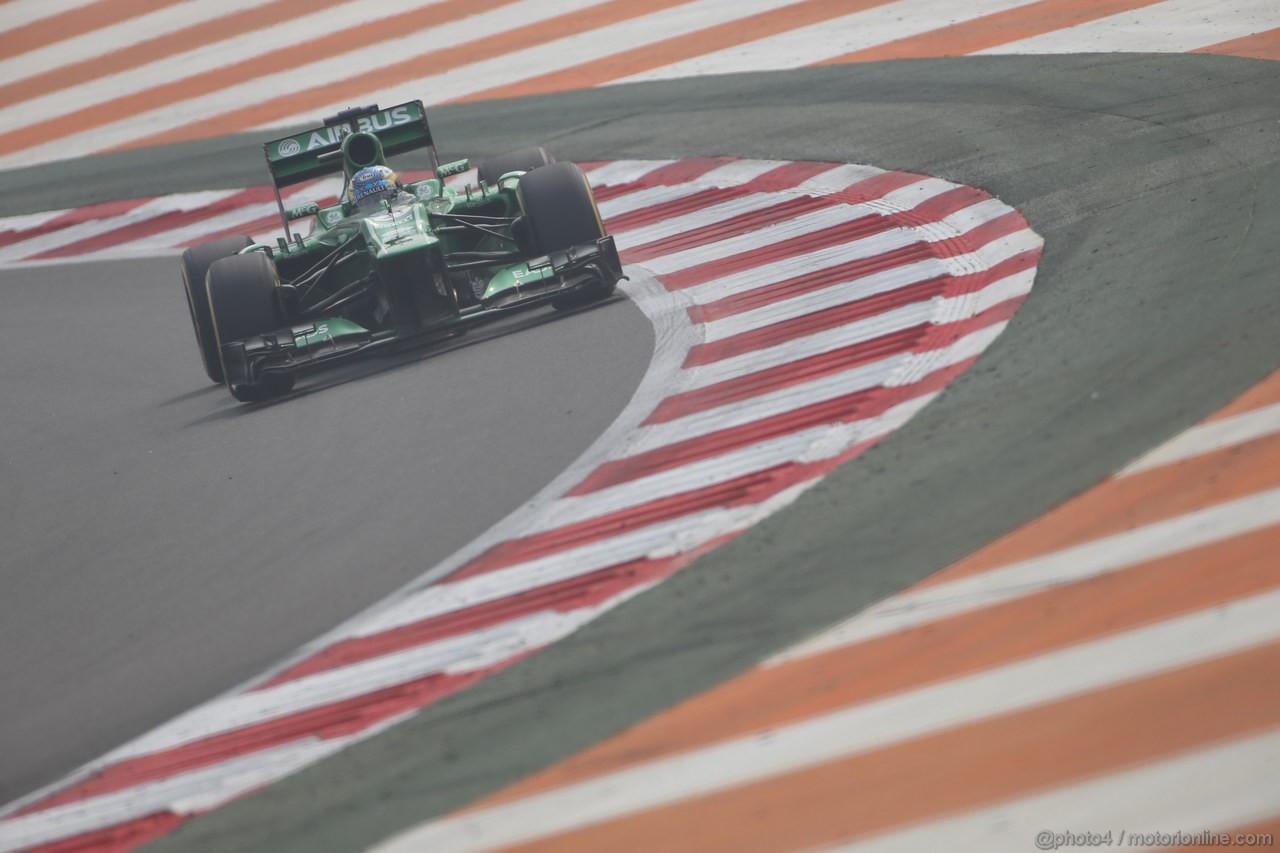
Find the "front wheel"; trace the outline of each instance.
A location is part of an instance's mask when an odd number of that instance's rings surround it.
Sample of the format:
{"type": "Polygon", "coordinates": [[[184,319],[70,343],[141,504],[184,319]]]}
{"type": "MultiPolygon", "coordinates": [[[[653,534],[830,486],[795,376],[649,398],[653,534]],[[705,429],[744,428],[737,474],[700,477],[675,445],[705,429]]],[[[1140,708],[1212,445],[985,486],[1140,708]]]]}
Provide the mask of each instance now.
{"type": "MultiPolygon", "coordinates": [[[[521,177],[518,189],[519,200],[534,246],[539,253],[548,254],[595,242],[605,236],[605,231],[590,185],[580,167],[570,162],[561,162],[530,171],[521,177]]],[[[551,301],[553,308],[563,311],[572,310],[608,298],[616,289],[616,281],[602,280],[551,301]]]]}
{"type": "Polygon", "coordinates": [[[210,267],[207,278],[207,296],[221,368],[232,396],[243,402],[254,402],[278,397],[292,390],[295,378],[292,374],[269,374],[254,383],[238,383],[227,373],[223,350],[225,344],[276,330],[284,325],[277,295],[277,277],[272,261],[260,251],[218,260],[210,267]]]}
{"type": "Polygon", "coordinates": [[[606,235],[590,186],[580,167],[570,162],[560,162],[535,169],[520,177],[517,194],[535,246],[540,253],[547,254],[594,242],[606,235]]]}
{"type": "Polygon", "coordinates": [[[252,244],[251,238],[244,236],[234,236],[211,241],[185,249],[181,259],[183,286],[202,362],[210,381],[220,384],[224,381],[223,370],[214,336],[213,325],[205,288],[206,275],[211,265],[218,260],[235,255],[252,244]]]}

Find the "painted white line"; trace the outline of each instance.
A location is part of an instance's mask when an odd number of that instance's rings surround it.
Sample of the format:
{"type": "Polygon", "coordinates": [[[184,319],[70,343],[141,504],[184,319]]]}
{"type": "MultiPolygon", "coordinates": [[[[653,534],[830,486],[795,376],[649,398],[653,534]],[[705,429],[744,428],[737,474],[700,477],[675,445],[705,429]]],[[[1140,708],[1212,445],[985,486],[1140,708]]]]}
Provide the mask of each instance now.
{"type": "MultiPolygon", "coordinates": [[[[346,636],[365,637],[579,576],[638,558],[660,558],[686,552],[714,539],[744,527],[792,502],[811,482],[807,481],[798,487],[787,488],[762,503],[732,509],[716,508],[664,522],[451,583],[439,584],[422,590],[354,627],[346,636]]],[[[552,505],[551,510],[530,532],[545,530],[626,508],[615,503],[605,491],[582,498],[564,498],[552,505]]],[[[923,405],[914,402],[878,418],[864,421],[855,441],[891,429],[923,405]]],[[[643,502],[651,490],[645,483],[632,490],[618,489],[614,494],[629,502],[643,502]]],[[[796,457],[812,446],[812,438],[826,434],[826,426],[804,441],[786,443],[796,457]]],[[[778,463],[768,459],[764,468],[778,463]]]]}
{"type": "MultiPolygon", "coordinates": [[[[785,321],[820,312],[906,287],[927,279],[917,277],[934,269],[935,265],[921,263],[835,283],[830,286],[705,323],[705,341],[715,342],[776,325],[785,321]]],[[[913,304],[885,311],[858,322],[847,324],[845,328],[867,329],[864,340],[927,321],[933,314],[930,297],[913,304]]],[[[846,246],[849,255],[842,257],[827,253],[814,263],[814,269],[822,269],[849,260],[875,257],[910,243],[910,233],[895,231],[846,246]],[[891,236],[898,245],[887,244],[891,236]]]]}
{"type": "MultiPolygon", "coordinates": [[[[274,242],[275,236],[283,236],[275,203],[247,204],[191,223],[133,239],[121,244],[52,260],[32,260],[30,256],[168,213],[197,210],[218,202],[240,190],[229,190],[212,193],[180,194],[153,199],[126,214],[91,220],[38,237],[22,238],[22,231],[33,231],[48,220],[64,214],[65,210],[0,219],[0,233],[15,232],[18,240],[0,249],[0,266],[8,268],[45,265],[49,263],[80,263],[102,260],[180,254],[182,244],[243,223],[246,234],[250,223],[267,217],[273,221],[265,233],[260,226],[251,236],[261,243],[274,242]]],[[[283,197],[286,207],[309,201],[333,202],[342,188],[342,180],[335,178],[309,182],[290,189],[283,197]]],[[[305,226],[303,221],[293,227],[305,226]]]]}
{"type": "MultiPolygon", "coordinates": [[[[0,853],[24,849],[30,846],[66,838],[71,835],[102,830],[151,815],[166,812],[181,815],[197,815],[214,809],[236,798],[285,777],[356,743],[373,737],[413,715],[413,710],[386,718],[354,734],[327,739],[305,736],[281,745],[261,750],[194,770],[14,818],[0,819],[0,853]]],[[[621,604],[650,588],[652,583],[631,588],[597,607],[597,615],[621,604]]]]}
{"type": "Polygon", "coordinates": [[[93,831],[158,813],[192,814],[209,810],[339,751],[356,738],[341,737],[329,740],[303,739],[270,749],[259,751],[195,770],[103,795],[0,821],[0,851],[7,853],[93,831]]]}
{"type": "Polygon", "coordinates": [[[265,689],[245,692],[197,707],[111,753],[111,758],[116,761],[171,749],[212,736],[296,714],[438,673],[458,674],[488,668],[530,650],[540,648],[562,638],[598,615],[600,607],[590,607],[566,612],[548,611],[537,612],[489,627],[294,679],[265,689]]]}
{"type": "Polygon", "coordinates": [[[1133,834],[1193,837],[1198,833],[1235,829],[1280,814],[1280,791],[1276,783],[1276,767],[1280,765],[1280,731],[1272,731],[1233,740],[1096,779],[922,823],[866,839],[826,848],[826,853],[893,853],[928,850],[981,851],[985,853],[1024,853],[1035,848],[1037,836],[1043,832],[1105,835],[1109,830],[1117,847],[1170,850],[1184,844],[1140,846],[1133,834]]]}
{"type": "MultiPolygon", "coordinates": [[[[705,338],[710,343],[769,327],[790,320],[819,313],[927,280],[928,276],[916,278],[933,267],[929,264],[920,264],[852,280],[707,323],[705,338]]],[[[898,331],[923,322],[954,322],[975,316],[987,307],[1029,292],[1034,279],[1034,269],[1002,279],[994,300],[981,300],[973,293],[947,298],[936,296],[876,314],[863,320],[849,323],[840,328],[861,337],[847,339],[847,343],[854,343],[898,331]]]]}
{"type": "Polygon", "coordinates": [[[1220,420],[1204,423],[1191,428],[1139,458],[1119,472],[1116,476],[1126,476],[1193,458],[1205,454],[1254,441],[1280,432],[1280,402],[1220,420]]]}
{"type": "Polygon", "coordinates": [[[998,715],[1038,706],[1248,649],[1280,639],[1279,592],[1272,592],[974,674],[826,713],[798,722],[625,768],[539,794],[430,823],[401,834],[375,849],[379,853],[438,850],[474,853],[548,837],[674,803],[765,780],[998,715]]]}
{"type": "Polygon", "coordinates": [[[867,202],[883,212],[893,213],[912,210],[921,204],[940,195],[958,188],[956,184],[933,177],[921,176],[919,180],[890,191],[878,199],[867,202]]]}
{"type": "MultiPolygon", "coordinates": [[[[919,237],[908,239],[909,232],[893,229],[876,235],[830,246],[757,266],[749,271],[712,279],[681,291],[682,295],[694,304],[707,305],[729,297],[747,293],[805,275],[811,275],[848,262],[873,258],[914,243],[925,244],[919,237]]],[[[953,271],[940,258],[930,257],[883,271],[852,278],[846,281],[862,281],[882,276],[899,277],[906,284],[948,274],[953,271]]],[[[839,287],[846,282],[839,282],[827,287],[839,287]]]]}
{"type": "MultiPolygon", "coordinates": [[[[390,17],[410,8],[434,5],[443,0],[415,0],[395,5],[369,4],[363,0],[350,0],[345,3],[271,26],[247,32],[133,68],[73,85],[0,109],[0,127],[20,127],[45,121],[55,116],[73,115],[86,105],[108,102],[180,80],[190,80],[197,86],[201,76],[232,68],[245,61],[275,53],[346,27],[357,21],[369,21],[390,17]]],[[[180,14],[188,7],[208,2],[210,9],[194,8],[197,18],[217,17],[220,6],[217,0],[195,0],[162,10],[180,19],[168,22],[177,29],[181,26],[180,14]]],[[[111,128],[134,123],[139,136],[161,129],[141,115],[103,128],[104,135],[111,136],[111,128]]],[[[129,35],[128,27],[139,18],[123,23],[114,43],[117,48],[135,43],[138,39],[129,35]]],[[[331,76],[338,70],[349,72],[352,66],[342,66],[343,57],[333,57],[339,68],[328,71],[331,76]]],[[[183,114],[177,104],[167,109],[173,117],[183,114]]],[[[95,131],[91,130],[77,136],[91,139],[95,131]]],[[[258,99],[271,92],[262,90],[258,99]]],[[[39,157],[40,147],[32,151],[39,157]]],[[[233,6],[226,13],[237,11],[233,6]]]]}
{"type": "Polygon", "coordinates": [[[960,275],[992,268],[1002,262],[1022,254],[1039,250],[1043,247],[1043,239],[1031,229],[1027,228],[1004,236],[980,246],[969,254],[944,258],[944,262],[951,266],[953,274],[960,275]]]}
{"type": "MultiPolygon", "coordinates": [[[[957,237],[956,232],[935,229],[903,228],[895,226],[875,234],[755,266],[751,270],[711,279],[681,291],[685,297],[698,304],[704,304],[856,260],[870,259],[912,245],[957,237]]],[[[937,259],[943,266],[936,274],[948,273],[959,276],[988,269],[1017,254],[1041,247],[1043,241],[1032,231],[1024,229],[982,246],[970,253],[937,259]]],[[[766,238],[759,232],[752,232],[760,243],[766,238]]],[[[748,252],[752,247],[749,242],[743,250],[748,252]]],[[[846,205],[834,209],[850,210],[846,205]]],[[[918,268],[922,276],[927,270],[918,268]]],[[[912,265],[929,261],[916,261],[912,265]]]]}
{"type": "Polygon", "coordinates": [[[778,70],[806,66],[850,52],[875,46],[1004,10],[1030,4],[1033,0],[967,0],[963,4],[951,0],[900,0],[881,6],[709,53],[616,80],[614,84],[753,71],[778,70]]]}
{"type": "MultiPolygon", "coordinates": [[[[661,206],[677,200],[705,192],[705,187],[693,184],[679,184],[672,186],[658,186],[645,188],[603,201],[597,205],[604,220],[638,210],[661,206]]],[[[593,186],[606,186],[606,182],[593,180],[589,174],[588,179],[593,186]]]]}
{"type": "MultiPolygon", "coordinates": [[[[883,330],[898,330],[908,327],[910,321],[918,316],[918,305],[907,305],[868,318],[799,337],[768,347],[764,347],[687,370],[684,378],[685,390],[704,387],[777,367],[871,339],[883,330]]],[[[900,269],[902,280],[909,285],[911,278],[926,279],[941,272],[933,272],[935,262],[931,260],[900,269]]]]}
{"type": "MultiPolygon", "coordinates": [[[[952,239],[1011,210],[1005,205],[982,202],[934,222],[908,227],[894,225],[877,234],[752,268],[750,273],[731,276],[715,288],[716,281],[706,282],[687,291],[696,302],[737,292],[850,260],[882,254],[918,242],[952,239]]],[[[926,179],[886,195],[881,199],[861,204],[840,204],[810,212],[711,243],[662,256],[645,263],[658,274],[666,274],[759,249],[763,246],[848,222],[864,216],[907,211],[956,186],[936,179],[926,179]]]]}
{"type": "Polygon", "coordinates": [[[1008,325],[1008,321],[1003,321],[974,332],[957,340],[948,346],[925,351],[910,358],[903,367],[887,380],[886,385],[890,387],[905,387],[916,383],[939,369],[976,358],[1001,334],[1008,325]]]}
{"type": "Polygon", "coordinates": [[[56,218],[72,212],[74,209],[59,209],[55,210],[12,216],[0,219],[0,235],[11,234],[18,236],[25,232],[33,230],[56,218]]]}
{"type": "MultiPolygon", "coordinates": [[[[429,75],[381,90],[387,103],[393,103],[427,95],[436,103],[456,99],[544,74],[607,58],[617,53],[621,44],[631,49],[664,41],[678,34],[685,34],[795,3],[801,0],[738,0],[731,4],[720,0],[692,0],[656,13],[632,18],[452,69],[442,74],[429,75]]],[[[272,125],[292,124],[304,119],[300,114],[275,121],[272,125]]],[[[550,18],[557,10],[549,9],[547,0],[539,0],[543,18],[550,18]]],[[[322,108],[321,115],[342,107],[343,103],[335,102],[322,108]]]]}
{"type": "Polygon", "coordinates": [[[793,433],[723,454],[577,496],[564,497],[552,504],[531,532],[537,532],[621,511],[677,495],[708,487],[790,462],[808,463],[819,462],[837,456],[855,445],[880,438],[901,426],[934,398],[937,394],[927,394],[893,407],[880,416],[847,423],[825,425],[793,433]]]}
{"type": "Polygon", "coordinates": [[[426,588],[351,631],[353,637],[373,636],[388,630],[489,602],[509,598],[524,592],[586,575],[598,570],[640,558],[660,558],[688,552],[717,537],[751,526],[759,519],[791,503],[808,483],[779,492],[759,504],[728,509],[718,508],[684,516],[612,537],[454,582],[426,588]]]}
{"type": "MultiPolygon", "coordinates": [[[[779,185],[769,191],[775,192],[815,195],[826,195],[838,192],[854,184],[885,173],[885,169],[863,165],[831,162],[827,170],[816,174],[793,186],[779,185]]],[[[775,169],[788,165],[792,161],[743,159],[732,160],[705,173],[692,182],[704,187],[728,188],[748,183],[775,169]]]]}
{"type": "Polygon", "coordinates": [[[741,160],[732,160],[707,172],[695,181],[702,186],[725,188],[739,186],[779,167],[786,165],[788,161],[743,159],[741,160]]]}
{"type": "Polygon", "coordinates": [[[731,257],[752,251],[770,243],[778,242],[849,222],[852,214],[848,206],[836,205],[782,220],[748,232],[685,250],[664,255],[646,262],[647,266],[657,274],[664,275],[706,263],[724,260],[731,257]]]}
{"type": "MultiPolygon", "coordinates": [[[[112,246],[71,258],[68,262],[168,254],[181,244],[198,239],[204,234],[269,217],[274,210],[274,204],[250,205],[170,230],[162,231],[132,241],[126,246],[112,246]]],[[[0,261],[10,266],[26,263],[30,256],[75,240],[81,240],[137,221],[157,208],[150,206],[137,213],[95,220],[92,226],[84,225],[29,243],[21,238],[21,232],[31,230],[68,211],[52,211],[0,219],[0,233],[16,233],[19,239],[0,250],[0,261]]],[[[606,218],[630,211],[656,206],[704,191],[704,185],[700,183],[641,189],[602,203],[601,211],[606,218]]],[[[286,206],[311,201],[331,203],[342,189],[342,180],[334,178],[310,182],[289,190],[285,196],[286,206]]],[[[594,173],[595,183],[628,182],[644,175],[669,161],[630,161],[599,167],[594,173]]],[[[732,163],[713,169],[715,185],[732,186],[778,166],[775,161],[745,161],[745,167],[734,171],[732,163]]],[[[865,176],[867,168],[838,166],[816,177],[820,183],[841,188],[865,176]]],[[[179,210],[197,209],[200,199],[186,200],[181,196],[169,196],[179,210]]],[[[260,242],[270,242],[284,231],[273,225],[269,232],[252,234],[260,242]]],[[[752,196],[742,212],[764,202],[769,196],[752,196]]],[[[773,193],[773,199],[789,197],[789,189],[773,193]]],[[[694,213],[685,224],[696,228],[699,221],[694,213]]],[[[166,203],[156,198],[155,203],[162,206],[166,203]]],[[[36,266],[44,261],[32,261],[36,266]]]]}
{"type": "MultiPolygon", "coordinates": [[[[937,323],[948,323],[974,316],[1012,299],[1024,297],[1030,292],[1037,269],[1032,268],[1021,272],[1012,274],[993,282],[981,290],[970,294],[971,301],[967,302],[963,299],[949,299],[939,301],[939,312],[933,321],[937,323]]],[[[1032,232],[1028,231],[1011,236],[1013,243],[1024,242],[1024,246],[1019,248],[1018,254],[1031,246],[1038,247],[1040,242],[1039,237],[1032,232]]]]}
{"type": "Polygon", "coordinates": [[[977,52],[981,54],[1049,54],[1095,52],[1184,52],[1264,31],[1280,26],[1280,6],[1271,0],[1167,0],[1162,2],[1001,45],[977,52]]]}
{"type": "MultiPolygon", "coordinates": [[[[0,82],[8,84],[72,64],[99,57],[145,41],[165,36],[239,11],[264,5],[273,0],[188,0],[111,25],[14,56],[0,60],[0,82]]],[[[98,101],[84,100],[77,105],[56,107],[57,111],[71,111],[98,101]]],[[[28,111],[28,115],[35,115],[46,118],[58,112],[28,111]]],[[[109,95],[116,98],[126,92],[122,90],[109,95]]],[[[4,17],[7,6],[0,7],[0,17],[4,17]]],[[[79,87],[71,86],[59,91],[69,92],[79,87]]],[[[156,79],[168,79],[153,77],[147,85],[155,85],[156,79]]]]}
{"type": "MultiPolygon", "coordinates": [[[[277,205],[273,202],[249,204],[182,226],[162,231],[130,242],[125,247],[114,246],[76,256],[80,259],[108,259],[120,257],[122,247],[136,253],[148,252],[158,255],[168,250],[181,251],[182,244],[205,239],[207,235],[241,226],[236,230],[253,238],[258,243],[274,243],[276,236],[283,236],[277,205]],[[268,225],[250,229],[248,225],[264,219],[270,220],[268,225]]],[[[282,198],[286,207],[296,206],[308,201],[334,202],[342,187],[342,179],[326,179],[291,188],[282,198]]],[[[306,230],[307,220],[293,222],[293,230],[306,230]]]]}
{"type": "MultiPolygon", "coordinates": [[[[273,202],[248,205],[183,226],[159,232],[130,242],[130,249],[164,249],[176,247],[185,242],[193,240],[202,240],[206,235],[260,219],[274,216],[274,225],[280,224],[277,205],[273,202]]],[[[85,253],[84,257],[112,257],[118,247],[109,247],[95,252],[85,253]]],[[[256,242],[265,242],[260,239],[256,242]]]]}
{"type": "Polygon", "coordinates": [[[621,249],[643,246],[658,240],[672,237],[694,229],[716,224],[740,215],[777,206],[788,198],[776,193],[755,193],[707,207],[682,215],[660,220],[648,225],[630,229],[620,229],[612,231],[621,249]]]}
{"type": "Polygon", "coordinates": [[[1272,489],[1035,557],[975,575],[905,591],[768,660],[765,665],[779,665],[1036,593],[1049,588],[1082,581],[1280,524],[1280,489],[1272,489]]]}
{"type": "Polygon", "coordinates": [[[959,235],[967,234],[978,227],[1013,212],[1008,206],[996,199],[990,198],[960,209],[937,221],[924,224],[920,227],[932,227],[939,225],[959,235]]]}
{"type": "MultiPolygon", "coordinates": [[[[488,12],[412,32],[303,65],[165,105],[96,128],[42,142],[40,146],[0,156],[0,169],[51,161],[121,146],[155,134],[273,99],[280,92],[295,91],[302,80],[309,86],[337,83],[425,53],[433,46],[467,43],[545,19],[552,11],[545,0],[520,0],[488,12]]],[[[192,68],[208,71],[240,62],[257,54],[278,49],[281,37],[288,43],[323,36],[363,18],[364,0],[353,0],[340,8],[348,10],[335,18],[338,7],[309,15],[307,29],[300,29],[292,22],[265,30],[266,36],[230,39],[129,72],[154,82],[190,77],[192,68]],[[172,76],[155,76],[163,70],[172,76]]],[[[272,126],[316,123],[322,117],[355,102],[398,103],[397,94],[382,88],[343,101],[336,107],[323,107],[276,122],[272,126]]],[[[49,115],[32,113],[36,100],[14,107],[13,119],[18,127],[49,115]]],[[[597,5],[605,0],[555,0],[558,11],[568,12],[597,5]]],[[[428,97],[443,99],[441,89],[419,88],[400,100],[428,97]]],[[[382,4],[377,7],[388,15],[401,12],[401,5],[382,4]]],[[[50,113],[73,112],[77,105],[69,104],[50,113]]],[[[115,96],[107,91],[105,100],[115,96]]]]}
{"type": "Polygon", "coordinates": [[[50,17],[87,6],[97,0],[9,0],[0,6],[0,31],[10,31],[42,19],[50,17]]]}
{"type": "Polygon", "coordinates": [[[656,160],[620,160],[607,163],[586,172],[586,176],[592,186],[616,185],[636,182],[659,169],[677,162],[672,159],[658,159],[656,160]]]}
{"type": "Polygon", "coordinates": [[[168,213],[197,210],[232,196],[236,190],[221,190],[178,194],[155,198],[121,215],[87,221],[48,233],[15,242],[0,248],[0,262],[23,259],[42,252],[61,247],[168,213]]]}
{"type": "MultiPolygon", "coordinates": [[[[711,169],[696,179],[666,188],[700,192],[708,187],[729,188],[747,183],[776,168],[786,165],[791,161],[759,160],[734,160],[711,169]]],[[[841,191],[853,185],[885,173],[885,169],[857,164],[832,163],[830,169],[819,173],[791,187],[780,186],[773,192],[817,195],[827,195],[841,191]]],[[[654,161],[614,161],[586,173],[593,186],[622,184],[638,181],[656,169],[675,162],[671,160],[654,161]]],[[[948,188],[956,188],[955,184],[947,184],[948,188]]]]}
{"type": "MultiPolygon", "coordinates": [[[[796,193],[774,191],[746,196],[639,228],[618,230],[615,235],[624,247],[636,247],[679,234],[696,227],[704,227],[746,213],[782,203],[795,197],[796,193]]],[[[954,186],[934,179],[928,179],[888,194],[879,200],[861,204],[832,205],[843,211],[847,221],[870,215],[907,211],[954,186]]],[[[923,223],[914,230],[931,235],[938,234],[945,238],[965,233],[982,224],[1011,212],[1009,207],[995,199],[988,199],[961,210],[934,223],[923,223]]],[[[763,226],[746,233],[753,234],[768,230],[770,226],[763,226]]]]}
{"type": "Polygon", "coordinates": [[[884,174],[886,170],[875,167],[853,164],[839,164],[829,171],[814,176],[795,186],[794,193],[827,195],[839,192],[868,179],[884,174]]]}
{"type": "MultiPolygon", "coordinates": [[[[999,333],[1002,328],[984,329],[967,336],[949,346],[924,353],[899,353],[879,361],[781,388],[665,422],[641,427],[626,449],[626,456],[633,456],[755,422],[843,396],[884,386],[893,387],[899,385],[898,376],[908,375],[917,383],[933,372],[966,360],[981,352],[999,333]]],[[[930,303],[922,303],[926,313],[930,303]]]]}

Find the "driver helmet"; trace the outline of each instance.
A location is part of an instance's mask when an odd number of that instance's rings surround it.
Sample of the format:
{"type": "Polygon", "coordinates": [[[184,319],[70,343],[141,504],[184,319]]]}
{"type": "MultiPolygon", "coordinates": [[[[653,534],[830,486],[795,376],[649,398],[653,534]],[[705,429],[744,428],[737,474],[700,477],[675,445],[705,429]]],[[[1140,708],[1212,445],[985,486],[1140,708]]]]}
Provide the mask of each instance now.
{"type": "Polygon", "coordinates": [[[362,212],[366,212],[379,209],[384,199],[390,200],[403,188],[397,173],[387,166],[378,165],[362,168],[352,176],[344,201],[350,206],[362,212]]]}

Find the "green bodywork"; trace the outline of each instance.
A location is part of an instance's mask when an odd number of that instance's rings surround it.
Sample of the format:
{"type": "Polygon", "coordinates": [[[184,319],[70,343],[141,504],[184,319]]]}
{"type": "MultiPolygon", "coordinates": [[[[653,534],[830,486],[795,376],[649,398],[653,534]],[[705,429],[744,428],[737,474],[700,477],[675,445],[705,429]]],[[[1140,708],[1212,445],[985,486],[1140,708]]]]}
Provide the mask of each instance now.
{"type": "Polygon", "coordinates": [[[253,385],[268,375],[292,372],[378,346],[448,337],[500,313],[562,298],[594,286],[612,287],[622,275],[612,239],[600,233],[600,239],[565,251],[540,254],[520,232],[520,171],[504,175],[492,185],[445,186],[444,178],[467,171],[468,160],[439,165],[422,105],[416,101],[383,110],[351,110],[327,120],[325,126],[268,142],[263,146],[279,202],[280,188],[342,170],[345,187],[355,172],[370,165],[386,165],[389,153],[427,148],[435,175],[404,186],[404,192],[372,212],[359,212],[341,202],[327,206],[311,203],[280,210],[287,236],[274,245],[256,244],[243,251],[267,253],[275,271],[283,326],[240,341],[221,341],[228,385],[253,385]]]}

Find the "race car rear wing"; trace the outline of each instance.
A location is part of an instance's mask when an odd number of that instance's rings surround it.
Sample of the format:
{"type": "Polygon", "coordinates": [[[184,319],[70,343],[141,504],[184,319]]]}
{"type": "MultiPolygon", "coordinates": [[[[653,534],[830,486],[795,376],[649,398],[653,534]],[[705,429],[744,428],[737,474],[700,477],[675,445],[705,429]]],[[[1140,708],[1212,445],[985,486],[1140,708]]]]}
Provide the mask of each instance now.
{"type": "Polygon", "coordinates": [[[373,105],[348,109],[325,119],[322,127],[267,142],[264,147],[268,168],[278,189],[343,169],[341,158],[321,158],[323,154],[339,150],[344,137],[356,131],[372,132],[380,139],[384,153],[388,155],[424,148],[429,150],[433,170],[438,164],[431,135],[422,101],[415,100],[386,109],[373,105]]]}
{"type": "Polygon", "coordinates": [[[281,188],[324,175],[344,171],[343,157],[334,155],[341,150],[343,138],[357,131],[370,132],[379,138],[385,156],[425,148],[429,153],[429,168],[434,170],[439,164],[423,104],[419,99],[385,109],[380,109],[376,104],[348,109],[324,119],[323,126],[264,143],[264,152],[282,217],[288,232],[288,222],[280,194],[281,188]]]}

